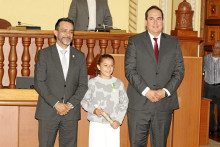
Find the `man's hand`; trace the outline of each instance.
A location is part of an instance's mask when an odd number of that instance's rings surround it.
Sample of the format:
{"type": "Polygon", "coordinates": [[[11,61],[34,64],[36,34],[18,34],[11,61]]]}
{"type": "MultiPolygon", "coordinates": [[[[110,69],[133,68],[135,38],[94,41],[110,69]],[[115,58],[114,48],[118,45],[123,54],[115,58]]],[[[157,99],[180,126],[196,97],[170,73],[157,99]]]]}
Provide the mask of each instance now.
{"type": "Polygon", "coordinates": [[[155,90],[149,90],[146,94],[145,96],[152,102],[158,102],[159,101],[157,91],[155,90]]]}
{"type": "Polygon", "coordinates": [[[161,89],[157,90],[149,90],[146,94],[145,96],[152,102],[157,102],[161,100],[161,99],[165,97],[165,90],[161,89]]]}
{"type": "Polygon", "coordinates": [[[101,108],[95,108],[94,112],[93,113],[98,116],[102,116],[102,113],[105,111],[101,108]]]}
{"type": "Polygon", "coordinates": [[[164,98],[165,96],[165,90],[161,89],[157,90],[156,92],[158,100],[160,100],[164,98]]]}
{"type": "Polygon", "coordinates": [[[114,129],[117,129],[120,125],[120,123],[116,120],[115,120],[111,123],[111,127],[114,129]]]}
{"type": "Polygon", "coordinates": [[[65,115],[69,112],[71,107],[70,108],[69,104],[59,103],[61,102],[58,103],[54,106],[57,112],[57,114],[61,115],[65,115]]]}

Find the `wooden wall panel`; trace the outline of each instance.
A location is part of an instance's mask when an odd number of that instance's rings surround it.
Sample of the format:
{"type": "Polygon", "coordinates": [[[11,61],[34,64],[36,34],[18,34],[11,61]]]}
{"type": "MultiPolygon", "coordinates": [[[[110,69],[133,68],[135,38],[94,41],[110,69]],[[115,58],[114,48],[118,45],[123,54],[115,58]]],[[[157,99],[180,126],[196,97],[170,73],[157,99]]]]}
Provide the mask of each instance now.
{"type": "MultiPolygon", "coordinates": [[[[112,54],[113,58],[114,56],[115,62],[115,66],[113,76],[117,77],[119,79],[123,82],[126,89],[127,89],[128,83],[127,79],[126,79],[124,71],[124,54],[112,54]]],[[[120,129],[121,129],[120,136],[120,146],[123,147],[130,147],[129,136],[127,120],[127,116],[126,116],[123,121],[123,123],[120,129]]]]}
{"type": "Polygon", "coordinates": [[[207,5],[206,18],[209,19],[220,19],[220,1],[218,0],[207,0],[207,5]]]}
{"type": "Polygon", "coordinates": [[[37,147],[39,146],[38,141],[38,122],[35,118],[34,120],[34,116],[36,108],[35,106],[31,107],[20,106],[19,121],[19,147],[37,147]],[[27,140],[31,140],[32,141],[27,141],[27,140]]]}
{"type": "Polygon", "coordinates": [[[0,146],[3,147],[17,147],[18,145],[18,110],[19,112],[18,106],[11,106],[10,108],[6,106],[1,106],[0,109],[0,146]]]}
{"type": "Polygon", "coordinates": [[[205,44],[208,45],[213,45],[213,44],[215,40],[219,40],[220,38],[220,26],[207,26],[206,28],[206,32],[207,36],[206,34],[206,38],[205,42],[206,40],[205,44]]]}
{"type": "Polygon", "coordinates": [[[200,126],[200,138],[199,142],[200,146],[203,146],[208,145],[209,137],[209,119],[210,101],[212,100],[208,99],[204,99],[206,98],[202,99],[201,104],[201,111],[200,126]]]}
{"type": "Polygon", "coordinates": [[[77,141],[78,147],[88,147],[89,133],[89,121],[87,119],[87,112],[85,112],[82,108],[81,110],[81,120],[79,121],[78,128],[78,136],[77,140],[78,139],[77,141]]]}
{"type": "Polygon", "coordinates": [[[200,117],[201,95],[201,90],[202,68],[202,58],[186,57],[184,57],[185,73],[184,79],[183,80],[179,88],[178,89],[178,100],[179,98],[180,109],[174,111],[173,142],[173,147],[198,147],[199,145],[199,133],[200,117]]]}

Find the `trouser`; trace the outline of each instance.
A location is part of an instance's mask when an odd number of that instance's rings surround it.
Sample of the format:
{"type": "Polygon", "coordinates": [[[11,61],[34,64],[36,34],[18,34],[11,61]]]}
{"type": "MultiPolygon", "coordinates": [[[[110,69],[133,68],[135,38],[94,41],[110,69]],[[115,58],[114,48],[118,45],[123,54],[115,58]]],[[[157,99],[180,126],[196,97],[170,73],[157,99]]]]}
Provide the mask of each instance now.
{"type": "Polygon", "coordinates": [[[151,143],[151,147],[166,147],[170,126],[172,118],[172,112],[174,111],[159,112],[155,112],[137,111],[132,109],[128,109],[127,113],[128,119],[129,135],[131,146],[132,147],[146,147],[147,145],[148,138],[148,134],[150,134],[151,143]]]}
{"type": "Polygon", "coordinates": [[[215,115],[214,113],[215,107],[215,103],[217,103],[217,127],[219,131],[220,129],[220,85],[212,85],[205,83],[204,92],[205,98],[211,99],[212,101],[210,103],[210,116],[209,127],[209,131],[213,131],[213,133],[216,129],[215,127],[216,125],[215,115]]]}
{"type": "Polygon", "coordinates": [[[39,147],[53,147],[54,145],[58,130],[59,132],[59,147],[77,147],[77,134],[78,124],[78,120],[65,120],[63,116],[63,118],[59,120],[39,120],[38,136],[39,138],[39,147]]]}

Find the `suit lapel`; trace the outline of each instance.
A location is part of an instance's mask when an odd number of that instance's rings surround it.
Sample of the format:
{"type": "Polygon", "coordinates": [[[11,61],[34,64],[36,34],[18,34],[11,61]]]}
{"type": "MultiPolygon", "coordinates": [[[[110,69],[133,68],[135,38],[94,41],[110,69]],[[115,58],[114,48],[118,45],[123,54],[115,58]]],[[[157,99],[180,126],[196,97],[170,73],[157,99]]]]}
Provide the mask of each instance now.
{"type": "Polygon", "coordinates": [[[145,36],[143,39],[144,39],[144,44],[145,48],[144,46],[145,49],[152,58],[153,62],[154,60],[155,65],[157,65],[155,56],[154,49],[152,45],[152,43],[150,37],[148,33],[148,31],[146,31],[145,36]]]}
{"type": "Polygon", "coordinates": [[[160,64],[163,56],[166,51],[165,49],[166,47],[166,38],[163,32],[161,35],[160,45],[159,52],[158,62],[158,66],[160,64]]]}
{"type": "Polygon", "coordinates": [[[59,77],[63,77],[64,80],[64,76],[62,67],[60,59],[57,48],[56,49],[56,44],[52,46],[52,56],[55,66],[57,70],[55,70],[59,73],[57,74],[61,76],[59,77]]]}
{"type": "Polygon", "coordinates": [[[85,3],[81,5],[85,8],[82,10],[85,10],[89,18],[89,13],[87,0],[82,0],[82,3],[85,3]]]}
{"type": "Polygon", "coordinates": [[[75,56],[76,56],[73,49],[72,48],[71,46],[70,49],[70,53],[69,62],[69,66],[67,74],[66,81],[68,81],[69,76],[75,73],[73,73],[74,71],[74,67],[75,63],[74,65],[75,61],[75,56]]]}
{"type": "Polygon", "coordinates": [[[96,25],[98,25],[97,22],[98,18],[97,20],[98,17],[99,19],[100,13],[103,13],[98,11],[103,10],[98,8],[100,7],[102,7],[104,6],[100,4],[102,4],[102,1],[98,0],[96,0],[96,25]]]}

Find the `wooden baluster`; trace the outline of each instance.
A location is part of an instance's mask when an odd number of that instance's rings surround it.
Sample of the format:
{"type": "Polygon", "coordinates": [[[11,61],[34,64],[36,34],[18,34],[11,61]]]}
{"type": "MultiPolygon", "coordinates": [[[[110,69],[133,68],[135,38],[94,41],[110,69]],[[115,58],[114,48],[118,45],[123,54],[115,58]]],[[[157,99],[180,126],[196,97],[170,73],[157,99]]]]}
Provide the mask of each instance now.
{"type": "Polygon", "coordinates": [[[74,39],[74,45],[76,49],[81,50],[81,48],[83,44],[83,39],[74,39]]]}
{"type": "Polygon", "coordinates": [[[127,49],[128,41],[129,40],[125,40],[124,42],[124,46],[125,50],[127,49]]]}
{"type": "Polygon", "coordinates": [[[87,59],[86,57],[87,64],[87,68],[89,68],[92,63],[94,59],[93,48],[94,50],[95,42],[97,40],[92,39],[88,39],[86,43],[87,43],[88,50],[87,59]]]}
{"type": "Polygon", "coordinates": [[[21,63],[22,68],[21,72],[22,76],[28,76],[30,75],[30,71],[29,66],[30,68],[30,64],[29,61],[30,63],[30,58],[29,47],[31,42],[31,38],[29,37],[23,37],[22,39],[22,43],[24,47],[23,53],[22,56],[22,65],[21,63]]]}
{"type": "Polygon", "coordinates": [[[108,44],[108,40],[101,39],[103,40],[99,40],[100,50],[101,48],[101,54],[105,54],[106,53],[106,49],[108,44]]]}
{"type": "Polygon", "coordinates": [[[8,88],[10,89],[14,89],[16,88],[15,83],[15,81],[17,73],[17,63],[16,65],[17,59],[16,46],[18,42],[18,37],[9,37],[9,43],[11,47],[10,46],[10,51],[8,59],[9,61],[9,65],[8,63],[9,67],[8,71],[9,79],[9,84],[8,88]]]}
{"type": "Polygon", "coordinates": [[[42,49],[44,42],[44,38],[35,38],[35,42],[37,49],[36,48],[35,62],[37,61],[37,58],[38,52],[41,48],[42,49]]]}
{"type": "Polygon", "coordinates": [[[122,41],[119,40],[113,40],[111,41],[113,50],[113,54],[118,54],[120,52],[118,50],[120,46],[120,42],[122,41]]]}
{"type": "Polygon", "coordinates": [[[2,81],[4,73],[4,59],[3,46],[5,41],[5,37],[0,36],[0,89],[2,89],[3,88],[2,81]]]}
{"type": "Polygon", "coordinates": [[[54,38],[48,38],[48,42],[49,46],[50,46],[56,43],[56,39],[54,38]]]}

